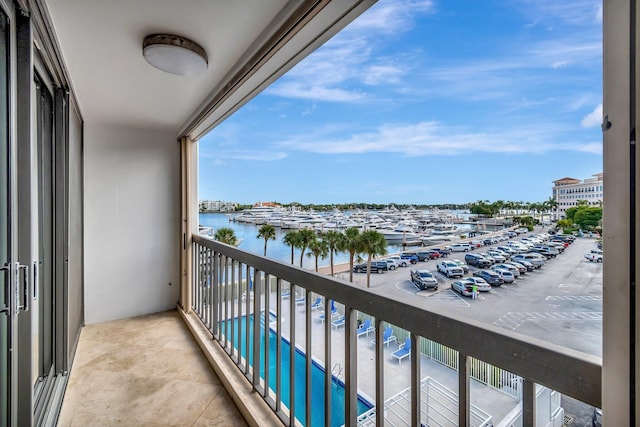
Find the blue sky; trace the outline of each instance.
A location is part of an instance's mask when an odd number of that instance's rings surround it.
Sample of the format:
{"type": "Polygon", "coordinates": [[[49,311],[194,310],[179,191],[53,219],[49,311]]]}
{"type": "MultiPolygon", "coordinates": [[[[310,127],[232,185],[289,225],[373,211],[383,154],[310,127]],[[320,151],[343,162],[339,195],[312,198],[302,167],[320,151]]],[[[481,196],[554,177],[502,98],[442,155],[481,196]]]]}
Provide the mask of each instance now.
{"type": "Polygon", "coordinates": [[[602,171],[602,10],[600,1],[584,0],[454,0],[382,0],[205,137],[199,143],[199,199],[254,203],[260,201],[315,203],[347,203],[351,202],[432,204],[472,202],[478,200],[546,201],[551,195],[552,181],[567,176],[583,179],[602,171]]]}

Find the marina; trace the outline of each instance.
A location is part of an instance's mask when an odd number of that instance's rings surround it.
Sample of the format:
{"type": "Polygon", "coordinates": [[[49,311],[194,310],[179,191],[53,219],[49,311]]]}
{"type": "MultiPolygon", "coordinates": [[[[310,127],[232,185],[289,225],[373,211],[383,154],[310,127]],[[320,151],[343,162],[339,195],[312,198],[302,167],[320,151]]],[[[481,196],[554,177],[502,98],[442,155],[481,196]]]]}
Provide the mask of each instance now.
{"type": "MultiPolygon", "coordinates": [[[[276,229],[276,239],[268,242],[267,256],[285,262],[291,262],[291,248],[281,241],[287,232],[310,228],[320,234],[330,230],[341,231],[353,226],[362,230],[375,230],[383,234],[387,242],[387,254],[400,253],[408,247],[428,246],[454,243],[462,238],[499,230],[510,224],[499,221],[473,221],[468,211],[455,211],[408,209],[400,210],[392,207],[381,210],[363,211],[365,210],[319,212],[273,206],[259,206],[233,213],[199,213],[200,234],[213,236],[216,230],[222,227],[231,228],[240,242],[238,248],[260,255],[264,255],[264,239],[257,237],[259,228],[267,223],[276,229]]],[[[315,259],[311,255],[303,258],[303,268],[314,268],[315,259]]],[[[348,262],[348,255],[344,253],[334,253],[334,263],[348,262]]],[[[319,258],[320,266],[329,265],[329,257],[319,258]]],[[[296,250],[295,263],[299,263],[298,249],[296,250]]]]}

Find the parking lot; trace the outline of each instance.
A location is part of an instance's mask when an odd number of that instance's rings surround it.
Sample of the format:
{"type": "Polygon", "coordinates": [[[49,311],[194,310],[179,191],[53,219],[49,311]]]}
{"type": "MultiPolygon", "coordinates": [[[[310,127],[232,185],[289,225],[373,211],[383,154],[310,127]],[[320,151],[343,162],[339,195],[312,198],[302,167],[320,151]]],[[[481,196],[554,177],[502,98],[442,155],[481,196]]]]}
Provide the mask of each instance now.
{"type": "MultiPolygon", "coordinates": [[[[462,296],[452,290],[450,285],[453,280],[438,272],[436,268],[437,260],[431,260],[380,274],[371,273],[371,291],[428,309],[433,307],[446,308],[451,314],[486,323],[551,342],[593,355],[601,357],[602,353],[602,263],[588,262],[583,255],[596,247],[596,239],[578,238],[563,253],[549,260],[540,268],[522,275],[513,283],[495,287],[489,292],[482,292],[476,300],[462,296]],[[420,290],[409,280],[411,268],[428,269],[435,274],[439,282],[438,290],[420,290]]],[[[355,274],[355,283],[366,283],[366,274],[355,274]]],[[[464,260],[465,252],[449,254],[448,259],[454,258],[464,260]]],[[[497,244],[476,249],[471,252],[484,252],[497,244]]],[[[471,266],[465,277],[469,277],[477,268],[471,266]]]]}

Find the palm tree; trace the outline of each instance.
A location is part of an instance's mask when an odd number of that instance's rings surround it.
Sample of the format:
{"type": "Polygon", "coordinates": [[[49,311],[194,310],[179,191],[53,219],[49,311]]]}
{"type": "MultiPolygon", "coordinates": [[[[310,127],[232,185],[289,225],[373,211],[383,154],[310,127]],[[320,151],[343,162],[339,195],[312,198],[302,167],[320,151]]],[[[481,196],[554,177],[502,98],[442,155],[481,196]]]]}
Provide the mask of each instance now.
{"type": "Polygon", "coordinates": [[[323,234],[321,238],[326,244],[329,250],[330,260],[330,266],[331,276],[335,275],[334,274],[334,252],[338,252],[341,248],[342,243],[344,239],[344,235],[340,232],[332,230],[329,230],[323,234]]]}
{"type": "Polygon", "coordinates": [[[233,246],[237,246],[238,242],[237,238],[233,229],[225,227],[222,227],[217,230],[214,235],[214,239],[226,244],[233,246]]]}
{"type": "Polygon", "coordinates": [[[328,244],[323,240],[316,238],[310,242],[308,247],[310,252],[306,255],[315,257],[315,271],[318,272],[318,261],[319,257],[324,257],[328,254],[329,250],[328,244]]]}
{"type": "Polygon", "coordinates": [[[361,252],[367,254],[367,288],[370,288],[370,271],[371,261],[374,256],[385,255],[387,252],[387,244],[386,240],[382,234],[375,230],[367,230],[360,235],[361,247],[361,252]]]}
{"type": "Polygon", "coordinates": [[[267,250],[267,246],[268,240],[276,240],[276,232],[275,228],[271,225],[266,224],[261,226],[256,237],[257,238],[264,238],[264,256],[266,256],[267,250]]]}
{"type": "Polygon", "coordinates": [[[298,236],[297,247],[301,249],[300,260],[300,267],[304,266],[303,265],[303,257],[306,250],[309,246],[311,242],[317,239],[316,231],[309,229],[302,229],[297,232],[298,236]]]}
{"type": "Polygon", "coordinates": [[[354,258],[357,253],[361,252],[360,229],[354,227],[350,227],[345,230],[343,239],[341,243],[340,250],[349,251],[350,275],[350,282],[353,282],[353,274],[354,258]]]}
{"type": "Polygon", "coordinates": [[[297,231],[291,231],[293,232],[289,232],[283,237],[282,242],[291,247],[291,263],[293,266],[294,262],[294,248],[299,246],[298,245],[299,237],[299,232],[297,231]]]}

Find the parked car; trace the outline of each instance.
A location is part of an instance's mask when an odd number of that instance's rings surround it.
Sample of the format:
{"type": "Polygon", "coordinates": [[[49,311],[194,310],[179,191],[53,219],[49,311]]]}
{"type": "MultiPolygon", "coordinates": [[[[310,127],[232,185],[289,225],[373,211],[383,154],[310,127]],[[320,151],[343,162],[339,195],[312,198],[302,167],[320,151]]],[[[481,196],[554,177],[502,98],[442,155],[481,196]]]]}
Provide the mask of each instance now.
{"type": "MultiPolygon", "coordinates": [[[[370,272],[381,273],[388,270],[388,263],[381,261],[371,261],[371,267],[370,272]]],[[[354,266],[354,272],[364,273],[367,272],[367,263],[362,263],[354,266]]]]}
{"type": "Polygon", "coordinates": [[[487,255],[491,257],[497,262],[503,262],[507,260],[508,258],[507,259],[508,254],[506,254],[507,256],[499,251],[495,250],[490,250],[486,252],[487,255]]]}
{"type": "Polygon", "coordinates": [[[508,246],[498,246],[497,249],[506,253],[507,254],[511,256],[520,253],[519,250],[514,249],[508,246]]]}
{"type": "Polygon", "coordinates": [[[547,259],[551,258],[555,258],[559,253],[559,252],[556,248],[552,248],[548,246],[539,245],[532,247],[531,251],[536,252],[547,257],[547,259]]]}
{"type": "Polygon", "coordinates": [[[400,256],[401,259],[408,260],[411,264],[415,264],[417,263],[419,259],[418,256],[412,253],[402,253],[400,256]]]}
{"type": "Polygon", "coordinates": [[[519,268],[516,267],[516,266],[505,263],[500,263],[502,264],[496,264],[491,268],[494,270],[506,270],[511,271],[515,278],[520,277],[520,273],[519,268]]]}
{"type": "Polygon", "coordinates": [[[473,277],[482,278],[488,283],[493,286],[499,286],[505,282],[502,279],[499,274],[491,270],[478,270],[473,273],[473,277]]]}
{"type": "Polygon", "coordinates": [[[486,292],[491,291],[491,287],[489,283],[481,277],[473,276],[472,277],[466,278],[464,280],[476,286],[480,292],[486,292]]]}
{"type": "Polygon", "coordinates": [[[457,292],[464,296],[472,296],[473,293],[472,288],[473,284],[469,282],[462,280],[458,280],[451,283],[451,289],[456,292],[457,292]]]}
{"type": "Polygon", "coordinates": [[[443,260],[438,263],[436,267],[438,272],[444,273],[447,277],[463,277],[465,273],[463,269],[456,263],[451,260],[443,260]]]}
{"type": "Polygon", "coordinates": [[[424,269],[411,269],[410,274],[411,280],[418,289],[423,290],[431,288],[438,290],[438,280],[431,271],[424,269]]]}
{"type": "Polygon", "coordinates": [[[566,247],[564,243],[558,242],[547,242],[546,245],[550,247],[555,248],[561,253],[563,253],[566,247]]]}
{"type": "Polygon", "coordinates": [[[423,251],[415,252],[415,254],[418,258],[419,261],[424,261],[432,259],[437,259],[441,256],[440,252],[434,249],[432,250],[427,250],[423,251]]]}
{"type": "Polygon", "coordinates": [[[465,262],[469,265],[474,266],[480,268],[485,268],[491,266],[493,263],[480,254],[475,254],[469,253],[465,255],[465,262]]]}
{"type": "Polygon", "coordinates": [[[472,248],[479,248],[483,246],[485,246],[484,245],[483,241],[477,240],[473,240],[469,242],[468,242],[472,248]]]}
{"type": "Polygon", "coordinates": [[[386,258],[394,260],[398,263],[398,265],[401,267],[407,267],[410,263],[411,265],[411,260],[407,259],[404,259],[399,256],[395,255],[397,256],[390,256],[386,258]]]}
{"type": "Polygon", "coordinates": [[[603,262],[603,254],[602,250],[596,249],[591,251],[591,252],[584,255],[584,258],[591,262],[596,262],[600,263],[603,262]]]}
{"type": "Polygon", "coordinates": [[[498,274],[505,284],[506,283],[513,283],[515,280],[515,276],[513,272],[508,270],[504,268],[497,268],[492,270],[498,274]]]}
{"type": "Polygon", "coordinates": [[[451,251],[454,252],[467,252],[471,250],[471,246],[467,243],[455,243],[450,246],[451,251]]]}
{"type": "Polygon", "coordinates": [[[533,252],[529,252],[531,253],[521,254],[516,255],[511,259],[518,262],[525,261],[529,262],[538,268],[545,264],[546,259],[543,255],[533,252]]]}
{"type": "Polygon", "coordinates": [[[469,272],[469,266],[464,262],[458,259],[453,259],[450,261],[452,261],[458,265],[459,267],[463,269],[463,271],[465,274],[469,272]]]}
{"type": "Polygon", "coordinates": [[[381,262],[386,262],[388,267],[389,268],[387,269],[392,271],[399,267],[399,265],[396,260],[390,259],[382,259],[381,262]]]}
{"type": "MultiPolygon", "coordinates": [[[[526,271],[532,271],[538,268],[539,268],[532,263],[526,260],[522,259],[519,259],[514,261],[523,266],[528,270],[526,271]]],[[[512,261],[508,261],[510,262],[514,262],[513,259],[512,261]]]]}
{"type": "Polygon", "coordinates": [[[523,265],[516,261],[509,261],[502,264],[511,265],[517,268],[520,274],[524,274],[529,270],[523,265]]]}
{"type": "Polygon", "coordinates": [[[433,248],[440,253],[441,257],[445,257],[451,254],[451,249],[448,247],[445,247],[441,248],[433,248]]]}

